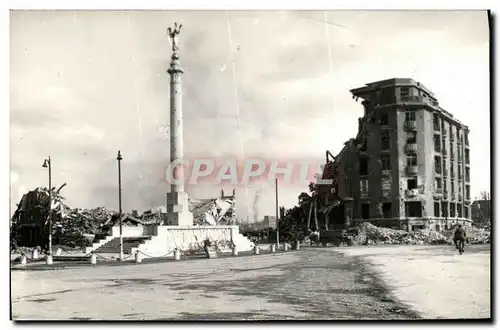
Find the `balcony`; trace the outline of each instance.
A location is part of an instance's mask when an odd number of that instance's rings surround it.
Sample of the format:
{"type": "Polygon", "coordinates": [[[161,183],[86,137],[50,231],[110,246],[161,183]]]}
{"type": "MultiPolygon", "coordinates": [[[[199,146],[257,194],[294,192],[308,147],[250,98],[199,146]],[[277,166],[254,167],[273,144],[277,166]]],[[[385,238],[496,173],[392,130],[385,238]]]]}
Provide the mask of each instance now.
{"type": "Polygon", "coordinates": [[[430,99],[424,98],[420,96],[416,95],[412,96],[406,95],[401,95],[400,99],[401,103],[408,104],[413,104],[417,105],[422,104],[430,105],[430,106],[438,108],[439,107],[439,103],[430,99]]]}
{"type": "Polygon", "coordinates": [[[406,120],[404,123],[404,129],[407,131],[417,131],[417,124],[415,120],[406,120]]]}
{"type": "Polygon", "coordinates": [[[407,198],[413,198],[418,197],[419,193],[418,189],[407,189],[405,192],[406,199],[407,198]]]}
{"type": "Polygon", "coordinates": [[[418,103],[422,103],[422,98],[419,96],[401,96],[401,102],[404,103],[414,103],[412,104],[418,103]]]}
{"type": "Polygon", "coordinates": [[[434,123],[433,125],[434,131],[436,134],[440,134],[441,130],[440,132],[440,128],[439,124],[434,123]]]}
{"type": "Polygon", "coordinates": [[[443,198],[443,200],[447,200],[448,198],[448,192],[447,190],[443,190],[442,200],[443,198]]]}
{"type": "Polygon", "coordinates": [[[459,194],[458,197],[458,201],[461,202],[463,201],[463,196],[459,194]]]}
{"type": "Polygon", "coordinates": [[[410,142],[406,144],[405,149],[406,153],[409,154],[416,154],[417,152],[417,144],[415,143],[410,142]]]}
{"type": "Polygon", "coordinates": [[[412,175],[418,174],[418,166],[414,165],[408,165],[406,168],[407,174],[412,175]]]}

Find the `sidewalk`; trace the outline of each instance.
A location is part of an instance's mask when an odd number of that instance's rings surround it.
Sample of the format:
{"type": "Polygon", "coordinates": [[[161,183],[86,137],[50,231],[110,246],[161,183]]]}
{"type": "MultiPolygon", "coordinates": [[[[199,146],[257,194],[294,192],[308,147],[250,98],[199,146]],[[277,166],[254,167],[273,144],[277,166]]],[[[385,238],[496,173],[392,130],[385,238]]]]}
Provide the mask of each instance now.
{"type": "MultiPolygon", "coordinates": [[[[125,254],[122,263],[118,259],[119,254],[105,254],[103,253],[97,254],[97,263],[93,265],[90,262],[90,258],[81,253],[80,255],[82,259],[78,261],[54,261],[52,265],[47,265],[45,262],[45,256],[40,256],[39,261],[28,261],[27,265],[22,265],[19,263],[11,263],[11,271],[27,271],[34,270],[38,271],[71,268],[96,267],[105,266],[124,266],[137,265],[135,259],[135,255],[129,255],[125,254]]],[[[142,258],[141,264],[176,262],[191,260],[208,259],[204,254],[188,255],[181,255],[181,260],[177,261],[172,257],[156,258],[142,258]]],[[[238,252],[238,256],[232,256],[232,252],[226,252],[218,254],[218,259],[235,258],[255,255],[253,250],[249,251],[238,252]]],[[[290,250],[286,251],[280,250],[273,253],[270,250],[270,245],[259,246],[260,254],[264,255],[289,253],[296,252],[296,250],[290,250]]]]}

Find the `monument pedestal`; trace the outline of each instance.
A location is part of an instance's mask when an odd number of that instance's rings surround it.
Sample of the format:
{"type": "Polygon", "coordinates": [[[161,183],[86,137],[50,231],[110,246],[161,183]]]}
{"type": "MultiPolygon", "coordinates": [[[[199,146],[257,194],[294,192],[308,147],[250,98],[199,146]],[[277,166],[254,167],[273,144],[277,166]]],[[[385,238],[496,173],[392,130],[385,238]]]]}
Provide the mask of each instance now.
{"type": "Polygon", "coordinates": [[[188,194],[185,192],[171,192],[167,194],[167,203],[166,216],[168,225],[181,226],[193,226],[193,222],[194,220],[192,212],[189,211],[189,207],[188,194]]]}

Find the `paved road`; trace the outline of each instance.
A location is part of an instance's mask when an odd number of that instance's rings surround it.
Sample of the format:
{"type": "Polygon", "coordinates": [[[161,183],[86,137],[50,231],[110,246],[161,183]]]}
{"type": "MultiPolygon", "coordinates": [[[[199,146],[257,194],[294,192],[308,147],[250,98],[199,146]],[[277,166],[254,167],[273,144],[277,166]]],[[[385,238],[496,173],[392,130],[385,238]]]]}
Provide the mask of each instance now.
{"type": "Polygon", "coordinates": [[[264,255],[222,259],[205,259],[188,261],[108,267],[83,266],[79,268],[45,271],[12,271],[13,313],[15,319],[96,319],[100,320],[121,319],[189,319],[193,320],[216,319],[381,319],[404,319],[416,316],[389,298],[385,289],[352,258],[347,258],[330,250],[305,249],[300,251],[277,255],[264,255]]]}
{"type": "Polygon", "coordinates": [[[112,267],[94,267],[87,265],[76,268],[45,271],[12,271],[13,319],[95,319],[99,320],[188,319],[194,320],[217,319],[411,319],[418,316],[407,307],[411,306],[427,317],[460,317],[464,311],[454,305],[448,309],[448,313],[432,314],[428,309],[444,307],[434,300],[446,293],[446,303],[470,308],[471,303],[459,305],[456,300],[464,299],[463,294],[453,295],[448,286],[442,279],[453,279],[474,289],[475,317],[489,315],[489,296],[486,305],[485,296],[489,289],[485,287],[486,272],[489,280],[489,251],[469,252],[460,259],[452,252],[446,256],[435,247],[356,248],[314,248],[278,255],[265,255],[207,260],[209,259],[112,267]],[[373,269],[378,270],[394,289],[394,295],[387,291],[379,277],[372,273],[373,269]],[[475,262],[462,262],[466,257],[475,262]],[[422,272],[422,269],[435,269],[431,271],[422,272]],[[429,292],[422,296],[421,291],[429,292]],[[401,304],[396,297],[406,304],[401,304]]]}
{"type": "Polygon", "coordinates": [[[455,248],[447,246],[399,246],[339,248],[338,251],[350,256],[360,256],[364,261],[373,265],[374,270],[380,273],[382,279],[393,292],[397,299],[410,306],[425,318],[490,318],[490,296],[490,245],[471,245],[466,247],[466,253],[461,256],[455,248]]]}

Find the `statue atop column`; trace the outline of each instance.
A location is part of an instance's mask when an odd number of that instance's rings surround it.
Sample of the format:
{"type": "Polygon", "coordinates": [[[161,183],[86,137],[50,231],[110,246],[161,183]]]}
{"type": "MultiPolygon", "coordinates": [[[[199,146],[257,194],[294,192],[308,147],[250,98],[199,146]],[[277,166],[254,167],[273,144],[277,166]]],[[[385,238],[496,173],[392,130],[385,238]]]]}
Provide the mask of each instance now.
{"type": "Polygon", "coordinates": [[[172,43],[172,49],[174,54],[176,54],[178,49],[177,42],[177,36],[180,32],[180,30],[182,26],[182,24],[178,25],[174,21],[174,28],[169,27],[167,31],[172,43]]]}

